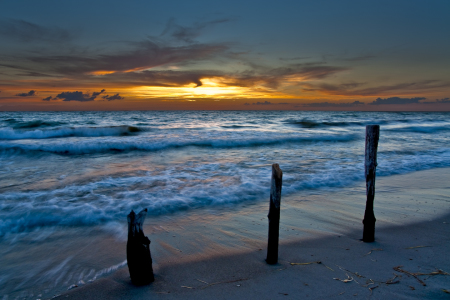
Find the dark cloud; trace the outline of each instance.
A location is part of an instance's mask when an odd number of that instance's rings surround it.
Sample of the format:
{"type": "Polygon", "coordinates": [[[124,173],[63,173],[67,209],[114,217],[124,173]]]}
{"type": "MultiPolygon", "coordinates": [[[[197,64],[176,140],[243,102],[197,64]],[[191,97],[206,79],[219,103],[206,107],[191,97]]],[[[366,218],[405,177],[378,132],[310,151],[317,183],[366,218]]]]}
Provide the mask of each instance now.
{"type": "Polygon", "coordinates": [[[9,64],[0,64],[0,66],[8,68],[18,69],[21,70],[25,70],[24,68],[17,66],[9,64]]]}
{"type": "Polygon", "coordinates": [[[17,74],[19,76],[36,77],[54,77],[54,76],[42,73],[31,71],[29,72],[17,74]]]}
{"type": "Polygon", "coordinates": [[[312,103],[304,104],[301,106],[306,107],[350,107],[364,105],[364,103],[359,101],[353,101],[355,102],[347,103],[332,103],[326,102],[312,103]]]}
{"type": "Polygon", "coordinates": [[[342,71],[348,70],[348,68],[346,67],[328,66],[323,63],[306,63],[302,64],[293,64],[286,67],[282,67],[269,70],[273,77],[279,75],[285,76],[290,75],[297,75],[303,77],[303,79],[322,79],[326,77],[342,71]]]}
{"type": "Polygon", "coordinates": [[[169,20],[165,29],[160,36],[168,35],[178,40],[188,43],[193,43],[198,36],[202,33],[202,31],[213,26],[217,24],[228,22],[233,19],[227,18],[221,19],[203,22],[196,22],[191,26],[183,26],[176,24],[175,19],[173,18],[169,20]]]}
{"type": "Polygon", "coordinates": [[[122,100],[125,98],[121,96],[117,93],[117,94],[111,96],[107,95],[106,95],[101,98],[105,99],[109,101],[118,100],[122,100]]]}
{"type": "Polygon", "coordinates": [[[22,20],[0,20],[0,36],[11,39],[16,40],[23,42],[33,42],[37,41],[48,42],[66,42],[72,38],[72,35],[67,31],[63,29],[56,27],[47,27],[43,26],[33,23],[22,20]]]}
{"type": "Polygon", "coordinates": [[[99,92],[93,92],[92,95],[94,97],[96,97],[102,93],[105,92],[105,89],[103,89],[99,92]]]}
{"type": "Polygon", "coordinates": [[[148,86],[171,87],[194,84],[198,87],[202,85],[202,78],[215,78],[218,83],[223,86],[229,86],[252,87],[260,85],[272,89],[276,88],[282,83],[288,80],[295,84],[295,81],[323,78],[344,70],[346,68],[314,64],[296,64],[281,68],[249,70],[241,72],[230,73],[214,70],[202,70],[182,71],[168,70],[162,71],[146,70],[138,72],[122,72],[98,76],[90,76],[90,81],[95,80],[102,82],[116,82],[124,85],[137,86],[148,86]]]}
{"type": "Polygon", "coordinates": [[[34,96],[36,95],[36,91],[32,90],[27,93],[22,93],[16,94],[16,96],[25,97],[34,96]]]}
{"type": "MultiPolygon", "coordinates": [[[[287,105],[292,103],[272,103],[268,101],[264,101],[266,102],[260,102],[252,103],[251,105],[287,105]]],[[[247,103],[248,102],[244,103],[245,106],[249,105],[251,104],[247,103]]]]}
{"type": "Polygon", "coordinates": [[[87,94],[82,94],[84,93],[78,91],[72,92],[63,92],[57,95],[56,98],[61,99],[63,99],[63,101],[79,101],[81,102],[94,101],[97,96],[103,92],[105,91],[103,90],[100,92],[95,92],[91,94],[93,95],[87,94]]]}
{"type": "Polygon", "coordinates": [[[409,98],[392,97],[388,98],[384,98],[386,99],[378,98],[374,101],[368,104],[373,105],[382,105],[401,104],[411,104],[420,103],[421,100],[425,100],[427,98],[421,97],[409,98]]]}
{"type": "Polygon", "coordinates": [[[288,80],[295,83],[304,80],[322,79],[329,76],[342,71],[347,70],[347,68],[334,66],[327,66],[320,63],[308,63],[304,64],[294,64],[284,67],[269,69],[263,69],[253,70],[237,73],[224,75],[224,80],[221,82],[226,85],[233,86],[250,87],[258,85],[262,85],[274,89],[278,88],[280,84],[285,82],[288,80]]]}
{"type": "Polygon", "coordinates": [[[445,98],[441,99],[436,99],[436,102],[439,103],[450,103],[450,98],[445,98]]]}
{"type": "Polygon", "coordinates": [[[444,103],[450,103],[450,98],[444,98],[442,99],[437,99],[434,101],[423,101],[419,103],[425,104],[429,104],[444,103]]]}
{"type": "Polygon", "coordinates": [[[425,80],[425,81],[406,83],[401,83],[393,85],[389,85],[366,88],[359,88],[367,83],[358,83],[342,84],[338,85],[328,84],[324,83],[315,85],[309,84],[304,84],[303,91],[318,91],[333,95],[360,96],[377,96],[387,92],[392,93],[392,91],[397,91],[401,92],[410,91],[424,91],[432,89],[441,88],[446,88],[450,87],[450,82],[445,82],[437,80],[425,80]]]}
{"type": "Polygon", "coordinates": [[[33,62],[45,64],[60,74],[69,75],[78,75],[95,74],[95,72],[123,72],[132,70],[136,71],[171,64],[190,62],[198,60],[206,60],[223,53],[229,48],[224,44],[197,44],[181,46],[170,46],[163,43],[150,40],[146,40],[139,43],[134,43],[134,49],[124,52],[116,54],[89,55],[71,56],[43,56],[41,55],[28,58],[33,62]]]}
{"type": "Polygon", "coordinates": [[[118,73],[102,76],[104,80],[124,83],[135,86],[143,86],[141,85],[149,86],[172,87],[191,84],[194,83],[197,87],[202,85],[201,78],[211,78],[224,76],[223,72],[217,71],[204,70],[196,71],[153,71],[145,70],[147,71],[136,72],[118,73]]]}
{"type": "Polygon", "coordinates": [[[52,77],[51,75],[45,74],[28,69],[30,68],[25,68],[21,66],[14,65],[8,64],[4,64],[0,63],[0,65],[1,67],[10,68],[12,69],[24,71],[26,73],[17,73],[14,75],[18,76],[22,76],[39,77],[52,77]]]}
{"type": "Polygon", "coordinates": [[[48,101],[52,100],[52,97],[50,96],[47,97],[42,99],[44,101],[48,101]]]}

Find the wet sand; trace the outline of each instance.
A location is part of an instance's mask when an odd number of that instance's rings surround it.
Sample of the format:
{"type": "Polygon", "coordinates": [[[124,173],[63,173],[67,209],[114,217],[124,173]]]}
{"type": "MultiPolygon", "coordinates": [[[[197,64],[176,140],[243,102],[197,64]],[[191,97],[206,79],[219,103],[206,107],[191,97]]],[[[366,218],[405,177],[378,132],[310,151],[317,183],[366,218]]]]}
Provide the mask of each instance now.
{"type": "MultiPolygon", "coordinates": [[[[156,281],[148,286],[136,287],[131,284],[126,265],[110,275],[62,293],[57,299],[221,299],[271,299],[302,298],[321,299],[325,298],[386,299],[448,299],[450,295],[450,263],[447,256],[450,245],[450,187],[447,182],[450,177],[450,168],[423,171],[377,179],[375,202],[376,228],[376,241],[372,243],[360,242],[365,202],[365,185],[340,189],[282,197],[280,233],[279,264],[271,266],[265,263],[267,236],[267,216],[268,203],[252,204],[215,210],[190,211],[167,217],[150,218],[146,220],[145,233],[150,238],[156,281]],[[429,274],[414,277],[413,273],[429,274]]],[[[103,246],[125,259],[125,241],[103,246]]]]}

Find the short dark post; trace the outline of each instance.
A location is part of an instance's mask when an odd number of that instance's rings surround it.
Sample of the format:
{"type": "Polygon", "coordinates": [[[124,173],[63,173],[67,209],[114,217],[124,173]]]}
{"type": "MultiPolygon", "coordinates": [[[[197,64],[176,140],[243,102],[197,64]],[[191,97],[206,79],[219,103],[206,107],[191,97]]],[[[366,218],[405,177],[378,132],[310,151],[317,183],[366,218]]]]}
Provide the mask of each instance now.
{"type": "Polygon", "coordinates": [[[269,224],[268,246],[266,262],[269,264],[276,264],[278,261],[278,254],[279,232],[280,210],[281,193],[282,185],[282,171],[278,164],[273,164],[272,167],[271,188],[270,195],[270,204],[268,216],[269,224]]]}
{"type": "Polygon", "coordinates": [[[366,189],[367,200],[363,223],[364,224],[363,239],[364,242],[373,242],[375,239],[375,223],[376,221],[373,209],[375,192],[375,183],[377,160],[377,149],[379,137],[379,132],[380,128],[379,125],[367,125],[366,128],[365,153],[365,167],[366,189]]]}
{"type": "Polygon", "coordinates": [[[127,217],[128,223],[128,237],[126,253],[127,251],[127,261],[131,279],[134,285],[143,285],[148,284],[154,281],[154,276],[152,266],[152,260],[150,250],[150,240],[143,234],[143,224],[147,213],[147,209],[143,209],[140,213],[136,215],[133,210],[130,213],[127,217]]]}

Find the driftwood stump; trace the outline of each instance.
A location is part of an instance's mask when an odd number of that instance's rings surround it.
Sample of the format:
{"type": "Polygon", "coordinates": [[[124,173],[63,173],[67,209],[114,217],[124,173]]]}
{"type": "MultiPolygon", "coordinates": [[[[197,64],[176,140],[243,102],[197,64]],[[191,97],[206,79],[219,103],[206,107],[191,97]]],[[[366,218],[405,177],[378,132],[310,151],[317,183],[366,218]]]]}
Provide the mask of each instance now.
{"type": "Polygon", "coordinates": [[[366,128],[365,153],[365,167],[366,189],[366,193],[367,197],[366,206],[363,222],[364,226],[363,237],[363,242],[373,242],[375,239],[375,225],[376,219],[374,213],[375,180],[376,175],[377,157],[377,149],[379,137],[379,132],[380,128],[379,125],[367,125],[366,128]]]}
{"type": "Polygon", "coordinates": [[[271,188],[270,195],[270,204],[268,216],[269,224],[268,245],[266,262],[269,264],[276,264],[278,261],[278,255],[279,233],[280,211],[281,194],[282,182],[282,171],[278,164],[273,164],[272,167],[271,188]]]}
{"type": "Polygon", "coordinates": [[[144,209],[136,215],[133,210],[130,213],[127,217],[128,223],[128,237],[126,253],[127,251],[127,261],[132,283],[136,285],[143,285],[148,284],[154,281],[154,276],[152,266],[152,261],[150,249],[150,240],[143,234],[143,224],[147,213],[147,209],[144,209]]]}

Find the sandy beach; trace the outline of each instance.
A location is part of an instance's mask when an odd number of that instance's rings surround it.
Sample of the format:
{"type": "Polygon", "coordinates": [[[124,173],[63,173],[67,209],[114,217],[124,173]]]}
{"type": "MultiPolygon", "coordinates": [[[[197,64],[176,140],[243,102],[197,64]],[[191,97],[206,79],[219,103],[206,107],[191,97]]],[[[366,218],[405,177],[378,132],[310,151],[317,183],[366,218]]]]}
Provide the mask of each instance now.
{"type": "MultiPolygon", "coordinates": [[[[270,266],[265,263],[267,236],[267,204],[254,204],[211,211],[204,210],[146,219],[145,233],[150,239],[156,281],[145,287],[136,287],[131,284],[126,265],[110,275],[72,289],[60,295],[56,299],[274,299],[299,298],[322,299],[326,298],[383,299],[448,299],[450,295],[450,265],[447,255],[450,244],[450,189],[446,180],[450,174],[449,167],[377,179],[375,203],[376,227],[376,241],[372,243],[360,242],[365,201],[365,189],[363,185],[314,194],[296,195],[282,198],[280,233],[279,264],[270,266]]],[[[122,252],[125,260],[125,241],[109,245],[109,251],[122,252]]]]}

